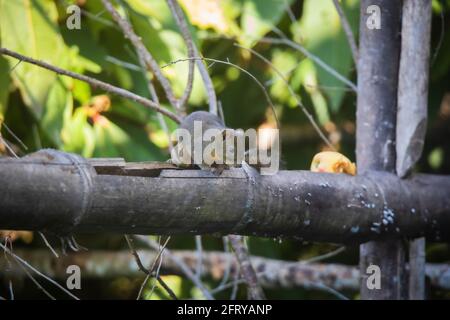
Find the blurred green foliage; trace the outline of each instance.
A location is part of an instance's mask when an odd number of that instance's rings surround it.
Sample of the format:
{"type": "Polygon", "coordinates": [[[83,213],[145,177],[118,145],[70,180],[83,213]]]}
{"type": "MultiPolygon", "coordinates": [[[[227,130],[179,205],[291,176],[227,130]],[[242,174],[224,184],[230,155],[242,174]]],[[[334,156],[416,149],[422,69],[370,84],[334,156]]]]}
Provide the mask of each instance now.
{"type": "MultiPolygon", "coordinates": [[[[265,85],[273,100],[281,123],[284,164],[289,169],[308,169],[312,156],[324,147],[284,84],[271,68],[245,50],[237,48],[234,43],[253,48],[265,56],[278,68],[338,149],[354,160],[356,95],[341,82],[299,52],[284,45],[271,43],[264,38],[278,38],[283,34],[293,41],[303,46],[349,80],[356,82],[355,66],[339,18],[331,0],[181,0],[195,42],[204,56],[234,63],[247,70],[265,85]]],[[[2,134],[20,155],[44,147],[50,147],[81,154],[86,157],[124,157],[127,161],[166,160],[168,140],[154,112],[134,102],[115,96],[106,96],[104,92],[79,81],[56,75],[39,67],[0,56],[0,126],[2,134]],[[1,126],[5,124],[28,146],[27,151],[1,126]]],[[[94,77],[149,98],[146,80],[132,46],[102,7],[100,0],[0,0],[0,40],[1,46],[66,69],[94,77]],[[82,13],[81,30],[69,30],[66,25],[68,5],[79,5],[82,13]]],[[[418,169],[425,172],[450,173],[450,18],[450,0],[433,0],[432,49],[429,109],[429,127],[425,150],[418,169]]],[[[207,63],[228,125],[242,128],[257,127],[263,124],[273,125],[273,116],[261,90],[252,79],[237,69],[226,65],[207,63]]],[[[161,66],[187,56],[186,46],[164,0],[120,0],[117,7],[131,22],[136,32],[161,66]]],[[[328,245],[312,245],[291,241],[280,243],[271,239],[250,238],[250,248],[253,253],[276,258],[296,260],[329,251],[333,247],[328,245]]],[[[187,81],[188,62],[180,62],[163,68],[163,73],[170,81],[176,95],[181,97],[187,81]]],[[[193,91],[189,101],[189,111],[206,107],[206,97],[200,75],[196,70],[193,91]]],[[[359,0],[345,0],[341,2],[354,33],[358,38],[359,0]]],[[[195,297],[195,290],[187,282],[171,277],[170,282],[179,294],[195,297]]],[[[273,291],[268,296],[288,298],[305,297],[305,293],[273,291]]],[[[193,248],[193,238],[179,237],[172,242],[175,246],[193,248]]],[[[205,246],[210,249],[221,249],[221,239],[205,238],[205,246]]],[[[352,248],[342,261],[356,264],[356,248],[352,248]]],[[[170,109],[161,89],[158,85],[157,92],[163,105],[170,109]]],[[[169,128],[174,130],[175,124],[168,119],[169,128]]]]}

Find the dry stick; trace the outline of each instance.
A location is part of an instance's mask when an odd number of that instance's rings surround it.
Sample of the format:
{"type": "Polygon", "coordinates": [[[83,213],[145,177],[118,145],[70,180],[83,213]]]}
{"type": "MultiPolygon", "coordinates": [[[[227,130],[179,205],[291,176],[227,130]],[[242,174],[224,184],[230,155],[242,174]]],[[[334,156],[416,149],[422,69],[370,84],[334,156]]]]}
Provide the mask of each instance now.
{"type": "Polygon", "coordinates": [[[356,70],[357,68],[358,54],[358,50],[353,32],[343,9],[339,1],[340,0],[333,0],[334,5],[340,18],[340,20],[347,38],[347,40],[351,49],[352,54],[356,70]]]}
{"type": "Polygon", "coordinates": [[[74,295],[58,283],[49,277],[42,273],[20,257],[16,255],[8,248],[4,245],[0,243],[0,248],[1,248],[7,253],[12,256],[15,260],[19,262],[23,265],[27,267],[39,275],[59,288],[67,294],[76,300],[80,299],[74,295]]]}
{"type": "Polygon", "coordinates": [[[344,77],[318,57],[314,55],[307,50],[302,46],[296,43],[284,36],[282,39],[267,37],[260,39],[260,42],[264,42],[274,44],[283,44],[288,46],[299,51],[329,73],[352,89],[353,91],[357,92],[357,86],[349,80],[344,77]]]}
{"type": "Polygon", "coordinates": [[[203,251],[202,240],[202,236],[198,235],[196,235],[195,238],[196,249],[197,257],[196,276],[200,279],[201,279],[202,271],[202,263],[203,251]]]}
{"type": "Polygon", "coordinates": [[[308,264],[318,262],[335,256],[344,251],[345,251],[346,247],[344,246],[342,246],[337,249],[322,255],[316,256],[309,259],[304,260],[300,261],[300,264],[308,264]]]}
{"type": "MultiPolygon", "coordinates": [[[[156,275],[159,276],[162,265],[163,258],[162,256],[159,262],[158,267],[156,271],[156,275]]],[[[156,287],[156,282],[154,282],[149,295],[148,294],[149,299],[150,299],[156,287]]]]}
{"type": "Polygon", "coordinates": [[[3,137],[0,132],[0,141],[3,142],[3,143],[8,151],[16,158],[19,158],[17,154],[14,151],[11,146],[9,146],[8,142],[3,137]]]}
{"type": "Polygon", "coordinates": [[[123,33],[125,37],[129,39],[135,48],[139,56],[143,58],[147,66],[155,76],[160,83],[165,93],[167,98],[172,105],[177,109],[178,103],[173,93],[172,89],[168,80],[162,73],[156,61],[151,54],[146,48],[143,44],[141,38],[137,36],[129,22],[120,16],[118,12],[114,8],[110,1],[111,0],[102,0],[103,5],[113,18],[117,22],[123,33]]]}
{"type": "Polygon", "coordinates": [[[125,238],[130,249],[140,270],[146,274],[146,275],[150,275],[155,277],[155,278],[169,295],[173,300],[178,300],[178,299],[174,293],[170,288],[162,279],[158,274],[153,274],[153,272],[146,269],[141,260],[133,245],[131,236],[125,235],[125,238]]]}
{"type": "MultiPolygon", "coordinates": [[[[229,254],[227,256],[227,265],[224,272],[222,279],[218,286],[219,287],[225,284],[228,280],[231,272],[232,264],[232,256],[233,255],[229,254]]],[[[229,237],[223,237],[224,251],[224,253],[229,253],[230,251],[229,237]]]]}
{"type": "Polygon", "coordinates": [[[42,232],[38,232],[45,244],[56,258],[59,258],[59,256],[52,246],[51,245],[45,236],[42,232]]]}
{"type": "MultiPolygon", "coordinates": [[[[195,57],[195,46],[189,32],[188,27],[180,8],[177,3],[173,0],[167,0],[168,5],[177,24],[180,30],[187,47],[188,55],[189,59],[195,57]]],[[[194,73],[195,61],[191,60],[189,63],[188,78],[186,87],[183,96],[179,99],[178,104],[179,109],[184,113],[186,109],[185,106],[188,101],[192,91],[194,78],[194,73]]]]}
{"type": "MultiPolygon", "coordinates": [[[[172,254],[169,249],[165,249],[165,253],[169,259],[173,261],[175,264],[179,266],[182,271],[186,276],[188,278],[194,283],[194,285],[198,287],[205,297],[206,299],[210,300],[214,300],[214,298],[208,290],[203,284],[195,275],[192,271],[189,266],[187,266],[182,259],[172,254]]],[[[154,241],[150,239],[146,236],[135,235],[134,237],[147,245],[155,250],[158,250],[158,244],[154,241]]]]}
{"type": "Polygon", "coordinates": [[[14,300],[14,292],[12,282],[13,281],[9,280],[9,286],[10,296],[10,300],[14,300]]]}
{"type": "Polygon", "coordinates": [[[248,288],[248,292],[250,299],[257,300],[264,300],[265,296],[264,292],[258,281],[256,273],[251,263],[248,250],[247,249],[243,242],[243,237],[236,235],[229,235],[228,237],[235,253],[238,262],[240,266],[241,273],[246,282],[248,288]]]}
{"type": "MultiPolygon", "coordinates": [[[[174,17],[182,33],[184,39],[189,49],[190,47],[193,52],[192,56],[189,52],[190,58],[199,56],[199,52],[191,36],[185,19],[183,13],[176,0],[167,0],[168,3],[174,17]]],[[[213,84],[206,67],[202,60],[195,60],[201,76],[205,86],[206,91],[208,96],[209,104],[209,112],[210,112],[216,115],[218,114],[217,107],[217,100],[216,95],[213,84]]]]}
{"type": "Polygon", "coordinates": [[[441,10],[440,15],[441,23],[441,27],[439,39],[438,43],[436,47],[432,58],[431,59],[431,66],[433,66],[439,53],[441,47],[444,39],[445,29],[445,23],[444,14],[443,10],[441,10]]]}
{"type": "Polygon", "coordinates": [[[37,287],[40,290],[47,296],[52,300],[56,300],[56,298],[45,289],[33,276],[13,255],[13,257],[19,266],[32,281],[37,287]]]}
{"type": "Polygon", "coordinates": [[[308,119],[311,124],[322,140],[333,150],[335,150],[334,146],[331,143],[326,137],[312,116],[305,107],[298,96],[294,91],[289,84],[288,80],[283,76],[282,72],[278,69],[266,58],[251,48],[247,48],[239,45],[238,43],[234,45],[238,47],[247,50],[259,58],[271,67],[278,75],[286,85],[290,93],[296,100],[297,104],[308,119]]]}
{"type": "Polygon", "coordinates": [[[28,150],[28,148],[19,137],[17,137],[11,129],[7,126],[5,122],[2,122],[0,126],[5,128],[8,133],[21,145],[24,150],[28,150]]]}
{"type": "Polygon", "coordinates": [[[235,274],[231,293],[230,298],[230,300],[235,300],[238,292],[238,287],[240,283],[241,280],[243,284],[246,281],[242,279],[239,279],[240,271],[240,266],[238,262],[238,266],[235,274]]]}
{"type": "Polygon", "coordinates": [[[67,76],[87,83],[93,86],[125,98],[132,100],[158,112],[168,117],[177,123],[181,123],[181,119],[177,115],[170,111],[161,107],[152,101],[126,90],[87,76],[79,74],[54,66],[42,61],[25,56],[5,48],[0,48],[0,53],[4,55],[10,56],[28,63],[33,64],[61,75],[67,76]]]}
{"type": "MultiPolygon", "coordinates": [[[[162,264],[162,259],[163,261],[162,255],[171,237],[169,236],[163,245],[159,250],[149,270],[151,271],[152,273],[159,259],[159,265],[158,270],[162,264]]],[[[139,300],[140,297],[144,288],[146,285],[150,277],[150,274],[147,274],[141,286],[136,300],[139,300]]],[[[159,271],[156,273],[159,274],[159,271]]]]}
{"type": "Polygon", "coordinates": [[[295,23],[296,22],[296,18],[295,15],[292,10],[288,1],[286,0],[284,0],[285,6],[285,8],[290,20],[291,20],[291,23],[295,23]]]}
{"type": "Polygon", "coordinates": [[[188,58],[178,59],[167,64],[162,66],[161,68],[164,68],[174,64],[191,60],[200,60],[209,61],[215,63],[223,64],[231,66],[243,72],[249,76],[261,89],[262,90],[266,100],[269,105],[270,106],[275,118],[277,125],[279,129],[280,125],[278,117],[275,110],[275,107],[267,91],[264,86],[256,77],[246,70],[239,66],[228,61],[224,61],[216,59],[210,58],[201,57],[197,57],[195,58],[188,58]]]}
{"type": "MultiPolygon", "coordinates": [[[[307,288],[312,288],[318,290],[324,291],[333,295],[342,300],[348,300],[350,299],[335,289],[328,286],[320,282],[316,283],[315,282],[305,281],[304,287],[307,288]]],[[[214,295],[222,291],[230,288],[233,287],[233,291],[232,296],[234,296],[235,297],[238,284],[242,284],[246,282],[242,279],[234,279],[234,280],[228,283],[222,284],[224,285],[219,286],[211,291],[214,295]]],[[[260,272],[256,275],[259,275],[263,276],[266,272],[260,272]]],[[[232,301],[236,298],[231,298],[232,301]]]]}

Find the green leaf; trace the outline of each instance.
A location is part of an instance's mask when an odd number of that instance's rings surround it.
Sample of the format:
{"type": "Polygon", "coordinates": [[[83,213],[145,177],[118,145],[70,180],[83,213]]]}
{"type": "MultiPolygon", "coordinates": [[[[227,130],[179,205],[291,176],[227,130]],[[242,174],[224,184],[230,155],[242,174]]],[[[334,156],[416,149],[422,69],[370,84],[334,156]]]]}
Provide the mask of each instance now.
{"type": "Polygon", "coordinates": [[[262,37],[276,26],[286,11],[286,7],[292,3],[292,0],[274,0],[270,1],[264,0],[244,0],[243,11],[241,18],[241,26],[243,33],[238,41],[245,46],[253,46],[262,37]]]}
{"type": "MultiPolygon", "coordinates": [[[[46,61],[52,64],[61,66],[59,60],[66,52],[66,47],[59,33],[57,22],[57,11],[53,1],[41,0],[26,0],[20,1],[0,0],[0,23],[2,46],[28,56],[46,61]]],[[[11,74],[15,85],[19,88],[24,101],[38,118],[42,115],[43,109],[47,99],[47,95],[55,79],[55,74],[33,65],[25,63],[20,63],[11,74]]],[[[8,58],[11,65],[15,65],[18,61],[12,58],[8,58]]]]}
{"type": "Polygon", "coordinates": [[[85,157],[92,157],[93,152],[95,145],[95,136],[92,128],[88,122],[87,112],[84,107],[77,108],[72,116],[72,107],[66,107],[64,114],[64,126],[62,130],[61,135],[64,144],[62,148],[64,151],[76,153],[83,155],[85,157]]]}
{"type": "Polygon", "coordinates": [[[58,147],[62,145],[62,141],[61,139],[60,132],[63,126],[64,119],[64,115],[66,108],[72,109],[72,94],[68,91],[63,82],[58,78],[57,80],[51,88],[46,102],[44,111],[43,116],[41,120],[41,127],[51,139],[58,147]]]}
{"type": "MultiPolygon", "coordinates": [[[[341,26],[340,20],[332,1],[322,1],[304,0],[303,14],[299,24],[293,25],[292,30],[295,39],[303,45],[312,53],[317,56],[345,77],[349,78],[353,64],[352,57],[346,37],[341,26]]],[[[340,105],[345,92],[343,83],[318,66],[315,66],[319,80],[319,84],[330,101],[331,109],[336,112],[340,105]]],[[[342,2],[345,13],[353,28],[354,32],[357,30],[358,18],[358,4],[356,0],[352,0],[342,2]]]]}
{"type": "MultiPolygon", "coordinates": [[[[280,71],[287,80],[290,76],[290,74],[295,68],[298,64],[298,57],[290,51],[282,50],[274,50],[272,57],[272,62],[276,69],[280,71]]],[[[290,91],[286,87],[285,82],[281,79],[277,73],[273,72],[272,75],[273,82],[270,88],[270,92],[272,96],[278,99],[279,101],[284,103],[289,101],[291,97],[290,91]]]]}
{"type": "Polygon", "coordinates": [[[162,160],[162,155],[158,148],[151,143],[145,131],[136,126],[124,123],[120,126],[105,118],[104,121],[94,123],[94,128],[96,144],[94,152],[94,156],[99,157],[122,157],[129,161],[139,161],[162,160]]]}
{"type": "Polygon", "coordinates": [[[294,90],[299,90],[302,84],[305,89],[309,94],[315,110],[316,116],[321,126],[330,120],[326,99],[318,88],[317,71],[311,60],[305,59],[299,63],[298,67],[295,71],[293,75],[291,80],[291,84],[294,90]]]}

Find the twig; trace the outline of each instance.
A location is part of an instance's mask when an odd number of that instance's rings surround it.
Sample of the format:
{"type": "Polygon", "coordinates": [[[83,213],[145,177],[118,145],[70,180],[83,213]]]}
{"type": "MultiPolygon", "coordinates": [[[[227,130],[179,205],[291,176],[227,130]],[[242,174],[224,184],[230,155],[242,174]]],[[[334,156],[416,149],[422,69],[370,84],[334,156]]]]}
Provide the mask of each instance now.
{"type": "Polygon", "coordinates": [[[237,260],[240,266],[241,273],[247,285],[250,299],[257,300],[264,300],[265,296],[264,292],[258,282],[258,279],[255,271],[252,266],[248,251],[242,241],[242,237],[237,235],[228,235],[232,247],[235,252],[237,260]]]}
{"type": "Polygon", "coordinates": [[[322,255],[316,256],[309,259],[300,261],[300,264],[308,264],[318,262],[332,257],[337,255],[342,252],[345,251],[346,247],[344,246],[342,246],[337,249],[322,255]]]}
{"type": "Polygon", "coordinates": [[[340,0],[333,0],[334,5],[340,18],[340,20],[347,38],[347,40],[351,49],[352,54],[354,62],[356,68],[357,70],[358,64],[358,58],[359,54],[354,35],[348,20],[342,7],[339,1],[340,0]]]}
{"type": "MultiPolygon", "coordinates": [[[[181,10],[176,0],[167,0],[168,5],[177,24],[181,32],[183,38],[186,44],[189,58],[195,57],[195,51],[196,53],[195,45],[189,32],[187,23],[181,10]]],[[[189,63],[188,78],[186,87],[183,96],[179,99],[178,103],[178,107],[181,112],[185,113],[185,106],[188,101],[192,91],[194,78],[194,73],[195,61],[190,59],[189,63]]],[[[211,99],[210,101],[210,107],[211,105],[211,99]]],[[[208,94],[209,97],[209,91],[208,94]]]]}
{"type": "Polygon", "coordinates": [[[52,71],[58,74],[68,76],[75,79],[88,83],[93,86],[134,101],[163,114],[177,123],[181,123],[181,119],[175,114],[168,110],[161,107],[152,101],[126,90],[87,76],[79,74],[59,68],[42,61],[25,56],[5,48],[0,48],[0,52],[1,54],[10,56],[28,63],[33,64],[52,71]]]}
{"type": "Polygon", "coordinates": [[[238,44],[234,45],[238,47],[247,50],[262,60],[272,68],[278,75],[286,85],[290,93],[296,100],[297,104],[308,119],[322,140],[333,150],[335,150],[334,146],[331,143],[326,137],[316,122],[313,117],[308,111],[292,88],[289,84],[288,80],[283,76],[282,72],[278,69],[266,58],[254,50],[250,48],[243,47],[238,44]]]}
{"type": "Polygon", "coordinates": [[[439,39],[438,43],[434,51],[433,55],[431,59],[431,64],[429,65],[433,66],[435,62],[440,50],[444,39],[445,31],[445,25],[444,10],[441,10],[440,15],[441,23],[441,27],[439,39]]]}
{"type": "Polygon", "coordinates": [[[140,258],[133,245],[131,236],[125,235],[125,238],[138,266],[140,270],[146,274],[146,275],[150,275],[154,277],[160,284],[173,300],[178,300],[178,299],[174,293],[170,288],[162,279],[159,275],[155,274],[148,270],[144,267],[140,258]]]}
{"type": "Polygon", "coordinates": [[[125,37],[129,39],[135,48],[139,56],[145,61],[146,65],[153,73],[160,83],[165,93],[167,98],[172,105],[176,108],[178,104],[168,80],[162,73],[156,61],[151,54],[146,48],[143,44],[141,38],[137,36],[129,22],[121,17],[117,11],[114,8],[110,1],[111,0],[102,0],[102,2],[107,11],[111,14],[112,18],[117,22],[123,33],[125,37]]]}
{"type": "Polygon", "coordinates": [[[11,146],[9,146],[8,142],[3,137],[0,132],[0,141],[3,142],[3,143],[8,151],[16,158],[19,158],[17,154],[14,151],[11,146]]]}
{"type": "Polygon", "coordinates": [[[43,240],[45,244],[50,250],[55,257],[58,258],[59,258],[59,255],[57,253],[48,241],[44,234],[42,232],[38,232],[41,237],[43,240]]]}
{"type": "Polygon", "coordinates": [[[18,256],[14,254],[11,250],[2,244],[0,242],[0,247],[9,254],[16,260],[33,271],[39,275],[59,288],[67,294],[76,300],[80,299],[74,295],[58,283],[49,277],[42,273],[27,262],[18,256]]]}
{"type": "MultiPolygon", "coordinates": [[[[151,99],[157,104],[160,105],[160,102],[153,84],[152,81],[148,75],[145,68],[145,63],[141,57],[138,57],[141,67],[140,69],[143,73],[147,81],[147,85],[151,99]]],[[[158,113],[157,116],[158,121],[161,127],[165,133],[168,140],[169,147],[169,151],[171,155],[171,153],[173,149],[173,145],[170,133],[166,122],[162,115],[158,113]]]]}
{"type": "MultiPolygon", "coordinates": [[[[168,259],[172,260],[175,264],[179,266],[179,267],[188,279],[189,278],[194,284],[194,285],[198,287],[205,297],[206,299],[210,300],[214,300],[214,298],[208,290],[202,283],[195,275],[182,259],[172,254],[169,249],[165,249],[165,254],[167,255],[168,259]]],[[[143,242],[148,246],[154,249],[154,250],[158,250],[158,244],[152,240],[145,236],[135,235],[135,238],[143,242]]]]}
{"type": "Polygon", "coordinates": [[[136,298],[136,300],[139,300],[142,294],[142,293],[148,282],[151,277],[150,273],[149,275],[148,273],[145,278],[140,287],[140,289],[136,298]]]}
{"type": "Polygon", "coordinates": [[[290,20],[291,20],[291,23],[295,23],[296,22],[296,18],[292,10],[288,1],[286,0],[284,0],[285,6],[285,8],[290,20]]]}
{"type": "Polygon", "coordinates": [[[11,280],[9,280],[9,288],[10,296],[10,300],[14,300],[14,294],[13,285],[11,280]]]}
{"type": "MultiPolygon", "coordinates": [[[[187,26],[187,23],[181,10],[176,0],[167,0],[170,8],[175,19],[182,33],[184,39],[189,49],[191,46],[192,56],[189,52],[189,58],[195,57],[199,57],[199,52],[193,41],[187,26]]],[[[209,112],[210,112],[216,115],[218,114],[217,107],[217,100],[216,95],[213,84],[206,67],[202,60],[195,59],[196,63],[203,81],[208,96],[209,106],[209,112]]]]}
{"type": "MultiPolygon", "coordinates": [[[[141,68],[135,64],[124,61],[123,61],[112,56],[106,56],[105,60],[111,63],[122,67],[133,71],[141,71],[141,68]]],[[[144,68],[145,69],[146,71],[146,68],[144,68]]],[[[144,66],[145,67],[145,63],[144,66]]]]}
{"type": "Polygon", "coordinates": [[[197,278],[201,279],[202,271],[202,262],[203,264],[202,258],[203,254],[202,237],[198,235],[195,236],[196,249],[197,255],[197,259],[196,274],[197,278]]]}
{"type": "MultiPolygon", "coordinates": [[[[162,263],[163,260],[162,255],[171,237],[169,236],[166,240],[162,247],[159,249],[157,254],[149,270],[151,271],[149,272],[153,272],[156,264],[158,261],[159,259],[159,264],[158,269],[162,268],[161,267],[162,263]]],[[[141,285],[137,298],[138,301],[140,297],[144,288],[146,285],[150,277],[150,274],[147,274],[142,284],[141,285]]],[[[157,274],[159,274],[159,270],[158,270],[157,274]]]]}
{"type": "MultiPolygon", "coordinates": [[[[156,271],[156,277],[158,277],[159,276],[162,265],[162,260],[163,262],[162,255],[161,258],[159,262],[158,267],[156,271]]],[[[152,287],[149,295],[148,296],[149,300],[150,299],[156,287],[156,283],[155,281],[152,287]]],[[[160,252],[162,252],[161,250],[160,252]]]]}
{"type": "Polygon", "coordinates": [[[14,256],[13,255],[13,257],[19,266],[25,273],[30,279],[37,287],[40,290],[47,296],[51,299],[54,300],[56,300],[56,298],[45,289],[33,276],[14,256]]]}
{"type": "Polygon", "coordinates": [[[17,137],[11,129],[7,126],[5,122],[2,122],[1,125],[1,127],[4,127],[9,134],[21,145],[24,150],[28,150],[28,148],[19,137],[17,137]]]}
{"type": "Polygon", "coordinates": [[[266,100],[269,105],[270,106],[277,124],[277,127],[280,128],[280,125],[278,117],[276,113],[275,107],[266,89],[262,83],[253,75],[249,72],[243,68],[229,61],[224,61],[216,59],[210,58],[200,57],[196,57],[198,58],[188,58],[178,59],[167,64],[162,66],[161,68],[164,68],[174,64],[191,60],[199,60],[210,61],[216,63],[228,65],[233,67],[241,71],[249,76],[261,89],[262,90],[266,100]]]}
{"type": "Polygon", "coordinates": [[[239,263],[236,272],[234,276],[234,280],[233,282],[231,294],[230,296],[230,300],[235,300],[237,296],[238,291],[238,287],[240,283],[245,283],[245,280],[243,279],[239,279],[240,273],[240,266],[239,263]]]}
{"type": "Polygon", "coordinates": [[[274,44],[283,44],[288,46],[299,51],[318,65],[326,71],[345,84],[350,87],[353,91],[357,91],[356,85],[349,80],[344,77],[318,57],[314,55],[307,50],[302,46],[292,41],[286,37],[281,39],[268,37],[260,38],[260,42],[264,42],[274,44]]]}
{"type": "MultiPolygon", "coordinates": [[[[228,254],[227,257],[227,264],[221,281],[219,285],[217,286],[219,287],[225,284],[228,280],[230,275],[233,262],[232,258],[234,257],[230,254],[228,254]]],[[[225,253],[229,253],[230,251],[229,237],[223,237],[224,251],[225,253]]]]}

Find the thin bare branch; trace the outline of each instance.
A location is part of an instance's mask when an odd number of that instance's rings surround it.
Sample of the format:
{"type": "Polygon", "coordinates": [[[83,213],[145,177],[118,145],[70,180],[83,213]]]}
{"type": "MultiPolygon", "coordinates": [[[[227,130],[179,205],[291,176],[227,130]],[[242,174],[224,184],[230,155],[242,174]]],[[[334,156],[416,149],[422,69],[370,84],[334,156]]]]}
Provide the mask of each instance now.
{"type": "Polygon", "coordinates": [[[61,75],[67,76],[87,83],[94,87],[96,87],[125,98],[132,100],[158,112],[168,117],[177,123],[181,123],[181,119],[177,115],[166,109],[161,107],[152,101],[126,90],[93,78],[56,67],[45,62],[25,56],[5,48],[0,48],[0,53],[4,55],[10,56],[28,63],[33,64],[61,75]]]}
{"type": "MultiPolygon", "coordinates": [[[[184,17],[183,13],[176,0],[167,0],[172,13],[181,31],[188,48],[188,52],[189,58],[199,57],[199,52],[195,44],[189,31],[187,23],[184,17]]],[[[216,95],[213,84],[206,67],[202,60],[196,59],[195,61],[199,70],[201,76],[205,86],[206,91],[208,96],[209,104],[209,112],[210,112],[216,115],[218,114],[217,105],[217,100],[216,95]]],[[[190,66],[192,61],[190,60],[190,66]]],[[[192,72],[189,70],[190,74],[192,72]]],[[[192,76],[193,78],[193,71],[192,76]]]]}
{"type": "Polygon", "coordinates": [[[275,44],[283,44],[288,46],[294,49],[299,51],[314,62],[323,69],[342,82],[352,89],[353,91],[357,92],[357,87],[354,83],[347,79],[326,63],[318,57],[310,52],[299,44],[294,42],[286,37],[281,39],[268,37],[260,39],[260,42],[275,44]]]}
{"type": "MultiPolygon", "coordinates": [[[[210,300],[214,300],[214,298],[208,290],[203,284],[195,275],[192,271],[190,267],[186,265],[182,259],[172,254],[170,250],[166,248],[165,253],[169,259],[175,263],[182,271],[184,275],[194,283],[194,285],[198,287],[203,294],[206,299],[210,300]]],[[[159,246],[157,243],[146,236],[135,235],[135,238],[139,240],[155,250],[158,250],[159,246]]]]}
{"type": "Polygon", "coordinates": [[[158,274],[152,272],[145,268],[145,266],[143,265],[141,260],[133,245],[133,241],[131,237],[125,234],[125,238],[130,249],[140,270],[146,274],[146,275],[150,275],[154,277],[163,288],[173,300],[178,300],[177,296],[174,293],[171,289],[162,279],[158,274]]]}
{"type": "MultiPolygon", "coordinates": [[[[160,102],[153,84],[152,81],[148,75],[145,68],[145,62],[141,59],[143,58],[139,57],[141,68],[140,70],[144,73],[144,77],[146,78],[150,95],[153,101],[159,105],[160,105],[160,102]]],[[[165,133],[168,140],[169,148],[170,155],[173,149],[173,143],[171,137],[171,135],[169,129],[165,120],[159,112],[157,115],[158,122],[165,133]]]]}
{"type": "Polygon", "coordinates": [[[238,262],[240,266],[241,273],[248,287],[248,291],[250,299],[257,300],[264,300],[265,296],[264,292],[258,281],[258,278],[250,260],[249,253],[246,247],[243,242],[243,237],[236,235],[229,235],[228,237],[235,253],[238,262]]]}
{"type": "Polygon", "coordinates": [[[0,132],[0,142],[2,142],[8,151],[13,157],[18,158],[19,158],[18,156],[13,149],[9,144],[3,137],[0,132]]]}
{"type": "Polygon", "coordinates": [[[112,18],[117,22],[123,33],[125,37],[129,39],[135,48],[139,56],[145,61],[146,65],[156,77],[160,83],[165,93],[167,98],[172,105],[176,108],[179,105],[174,95],[170,84],[166,77],[162,73],[157,62],[143,44],[141,38],[137,36],[132,27],[130,23],[125,19],[120,16],[113,6],[110,0],[102,0],[102,2],[107,11],[111,14],[112,18]]]}
{"type": "MultiPolygon", "coordinates": [[[[176,0],[167,0],[168,5],[177,24],[181,32],[183,38],[186,44],[189,58],[195,57],[196,48],[192,38],[188,29],[188,26],[183,14],[176,0]]],[[[187,84],[183,96],[179,99],[178,103],[178,107],[184,114],[186,110],[185,106],[188,101],[192,91],[194,78],[194,69],[196,61],[190,59],[189,64],[187,84]]],[[[211,105],[211,99],[210,101],[210,107],[211,105]]]]}
{"type": "Polygon", "coordinates": [[[69,291],[54,280],[51,278],[42,273],[31,265],[26,261],[20,257],[15,254],[6,246],[0,243],[0,248],[1,248],[18,262],[23,265],[27,267],[48,281],[53,284],[57,287],[76,300],[80,299],[74,295],[69,291]]]}
{"type": "Polygon", "coordinates": [[[52,300],[56,300],[56,298],[45,289],[33,276],[25,267],[25,266],[13,256],[17,264],[23,271],[27,276],[36,286],[41,291],[52,300]]]}
{"type": "Polygon", "coordinates": [[[311,115],[303,104],[298,96],[292,88],[289,83],[287,79],[283,76],[282,72],[278,69],[266,58],[259,53],[252,49],[244,47],[238,44],[234,45],[250,52],[262,60],[274,70],[286,85],[290,93],[296,100],[297,104],[302,111],[308,119],[309,121],[325,144],[333,150],[335,150],[334,146],[331,143],[322,131],[319,126],[314,119],[315,118],[311,115]]]}
{"type": "Polygon", "coordinates": [[[197,257],[196,276],[200,279],[201,279],[202,271],[202,261],[203,251],[202,240],[202,236],[197,235],[195,238],[196,247],[197,257]]]}
{"type": "Polygon", "coordinates": [[[9,288],[10,296],[10,300],[14,300],[14,294],[13,285],[11,280],[9,280],[9,288]]]}
{"type": "Polygon", "coordinates": [[[58,258],[59,258],[59,256],[52,246],[51,245],[45,236],[42,232],[38,232],[41,237],[43,240],[45,244],[50,250],[55,257],[58,258]]]}
{"type": "Polygon", "coordinates": [[[342,246],[337,249],[322,255],[316,256],[306,260],[303,260],[299,263],[303,264],[306,264],[315,263],[335,256],[344,251],[345,251],[346,247],[344,246],[342,246]]]}
{"type": "Polygon", "coordinates": [[[340,0],[333,0],[334,5],[340,18],[341,23],[343,27],[344,32],[346,35],[352,54],[355,66],[356,70],[357,69],[358,63],[358,50],[353,32],[343,9],[339,1],[340,0]]]}
{"type": "Polygon", "coordinates": [[[162,66],[161,68],[164,68],[174,64],[191,60],[201,60],[208,61],[216,63],[228,65],[233,67],[241,71],[249,76],[261,89],[262,90],[266,100],[269,105],[270,106],[277,124],[277,127],[280,128],[280,125],[278,117],[276,113],[275,107],[266,89],[262,83],[253,75],[249,72],[243,68],[235,64],[228,61],[224,61],[216,59],[210,58],[200,57],[196,57],[198,58],[188,58],[178,59],[167,64],[162,66]]]}
{"type": "Polygon", "coordinates": [[[9,134],[21,145],[24,150],[28,150],[28,148],[18,136],[7,126],[5,122],[2,122],[0,126],[0,127],[4,127],[9,134]]]}

